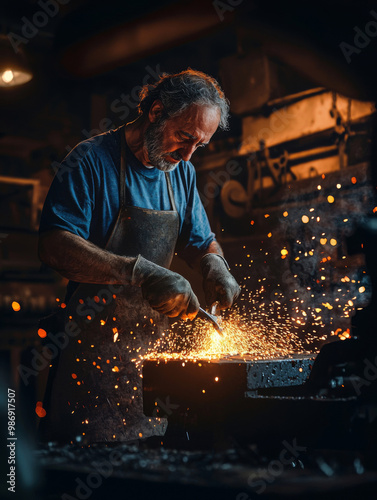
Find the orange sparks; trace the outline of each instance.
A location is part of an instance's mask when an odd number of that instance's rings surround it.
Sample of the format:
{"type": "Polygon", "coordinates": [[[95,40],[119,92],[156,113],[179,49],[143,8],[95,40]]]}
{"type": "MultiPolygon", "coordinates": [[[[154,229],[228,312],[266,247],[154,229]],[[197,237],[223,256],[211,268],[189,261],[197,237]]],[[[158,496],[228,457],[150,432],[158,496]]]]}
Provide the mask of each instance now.
{"type": "MultiPolygon", "coordinates": [[[[303,352],[302,342],[294,332],[297,327],[290,321],[284,321],[280,324],[272,322],[267,326],[257,319],[250,318],[247,313],[239,313],[235,308],[228,318],[222,318],[222,327],[225,335],[220,336],[214,331],[213,327],[201,319],[197,319],[194,325],[181,325],[185,340],[182,344],[182,337],[178,339],[176,333],[172,332],[159,339],[147,355],[143,355],[143,359],[159,359],[167,361],[169,359],[179,359],[184,362],[189,359],[193,361],[206,359],[207,360],[218,359],[225,356],[252,356],[260,359],[283,356],[293,352],[303,352]],[[288,337],[286,333],[288,328],[291,332],[288,337]]],[[[269,310],[262,311],[262,316],[269,316],[269,310]]],[[[260,314],[262,309],[259,303],[256,314],[260,314]]]]}
{"type": "Polygon", "coordinates": [[[352,177],[351,180],[352,184],[356,184],[357,182],[357,178],[356,177],[352,177]]]}
{"type": "Polygon", "coordinates": [[[63,304],[62,302],[60,307],[64,309],[65,307],[66,309],[66,305],[63,301],[63,304]]]}
{"type": "Polygon", "coordinates": [[[38,330],[38,334],[40,338],[45,338],[47,336],[47,332],[44,329],[40,328],[38,330]]]}
{"type": "Polygon", "coordinates": [[[265,214],[264,216],[265,218],[269,218],[270,216],[270,214],[265,214]]]}
{"type": "Polygon", "coordinates": [[[320,262],[320,263],[324,263],[331,260],[331,256],[327,256],[329,257],[324,257],[320,262]]]}
{"type": "Polygon", "coordinates": [[[253,225],[254,225],[255,222],[253,221],[255,220],[251,220],[250,224],[253,225]]]}
{"type": "Polygon", "coordinates": [[[35,410],[36,414],[41,418],[45,417],[46,415],[46,410],[43,408],[42,403],[43,402],[37,402],[35,410]]]}
{"type": "Polygon", "coordinates": [[[15,301],[13,301],[11,307],[12,305],[12,309],[16,312],[20,311],[21,307],[19,303],[15,301]]]}
{"type": "MultiPolygon", "coordinates": [[[[338,334],[339,339],[342,340],[346,340],[346,339],[351,337],[350,333],[350,329],[349,328],[347,329],[341,333],[338,334]]],[[[341,331],[339,328],[337,331],[339,330],[341,331]]]]}
{"type": "Polygon", "coordinates": [[[71,374],[71,375],[73,379],[76,379],[77,377],[78,376],[74,373],[71,374]]]}

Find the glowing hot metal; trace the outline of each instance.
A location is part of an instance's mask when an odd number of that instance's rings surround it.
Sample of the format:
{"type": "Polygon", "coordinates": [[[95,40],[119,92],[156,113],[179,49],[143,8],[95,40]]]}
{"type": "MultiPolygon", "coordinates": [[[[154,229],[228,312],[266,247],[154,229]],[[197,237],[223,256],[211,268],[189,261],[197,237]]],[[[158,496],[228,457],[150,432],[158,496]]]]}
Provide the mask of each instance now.
{"type": "Polygon", "coordinates": [[[212,323],[217,332],[221,335],[223,335],[223,331],[221,327],[219,325],[217,320],[217,316],[209,313],[202,308],[200,307],[199,309],[199,313],[197,313],[203,316],[203,317],[212,323]]]}

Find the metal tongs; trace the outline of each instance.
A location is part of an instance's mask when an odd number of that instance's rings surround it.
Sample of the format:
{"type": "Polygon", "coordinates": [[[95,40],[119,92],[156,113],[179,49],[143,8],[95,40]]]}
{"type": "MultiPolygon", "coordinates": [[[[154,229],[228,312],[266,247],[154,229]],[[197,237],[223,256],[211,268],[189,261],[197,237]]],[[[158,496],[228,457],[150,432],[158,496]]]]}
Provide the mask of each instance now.
{"type": "Polygon", "coordinates": [[[200,315],[206,319],[207,320],[211,322],[217,332],[221,335],[223,335],[223,331],[218,322],[218,319],[216,313],[218,303],[216,302],[212,305],[211,309],[211,313],[210,313],[206,311],[201,307],[199,307],[199,310],[198,315],[200,315]]]}

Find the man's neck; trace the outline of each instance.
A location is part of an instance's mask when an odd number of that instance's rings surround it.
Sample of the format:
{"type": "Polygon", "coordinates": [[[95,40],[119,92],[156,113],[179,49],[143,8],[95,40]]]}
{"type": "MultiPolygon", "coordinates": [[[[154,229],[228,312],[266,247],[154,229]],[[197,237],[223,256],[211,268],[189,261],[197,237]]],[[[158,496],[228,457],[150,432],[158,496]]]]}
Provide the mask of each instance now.
{"type": "Polygon", "coordinates": [[[143,120],[141,117],[130,123],[125,126],[125,138],[128,145],[130,149],[136,158],[145,166],[150,167],[151,165],[146,151],[144,147],[144,134],[149,124],[147,120],[143,120]]]}

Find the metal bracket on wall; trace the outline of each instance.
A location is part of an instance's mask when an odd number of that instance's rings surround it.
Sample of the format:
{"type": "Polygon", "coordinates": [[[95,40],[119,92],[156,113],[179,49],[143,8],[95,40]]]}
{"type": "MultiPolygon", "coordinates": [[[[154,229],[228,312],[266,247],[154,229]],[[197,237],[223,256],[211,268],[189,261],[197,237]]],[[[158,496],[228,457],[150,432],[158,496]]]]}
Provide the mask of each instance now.
{"type": "Polygon", "coordinates": [[[230,217],[237,218],[241,217],[251,211],[256,193],[263,191],[263,178],[262,169],[268,170],[269,174],[273,181],[274,185],[278,187],[288,183],[288,175],[291,180],[296,180],[296,176],[290,169],[288,164],[289,156],[288,152],[284,150],[283,154],[275,158],[271,157],[269,149],[262,144],[256,159],[247,159],[246,163],[248,174],[247,189],[244,188],[241,183],[235,180],[230,180],[224,183],[221,192],[221,199],[224,210],[230,217]]]}

